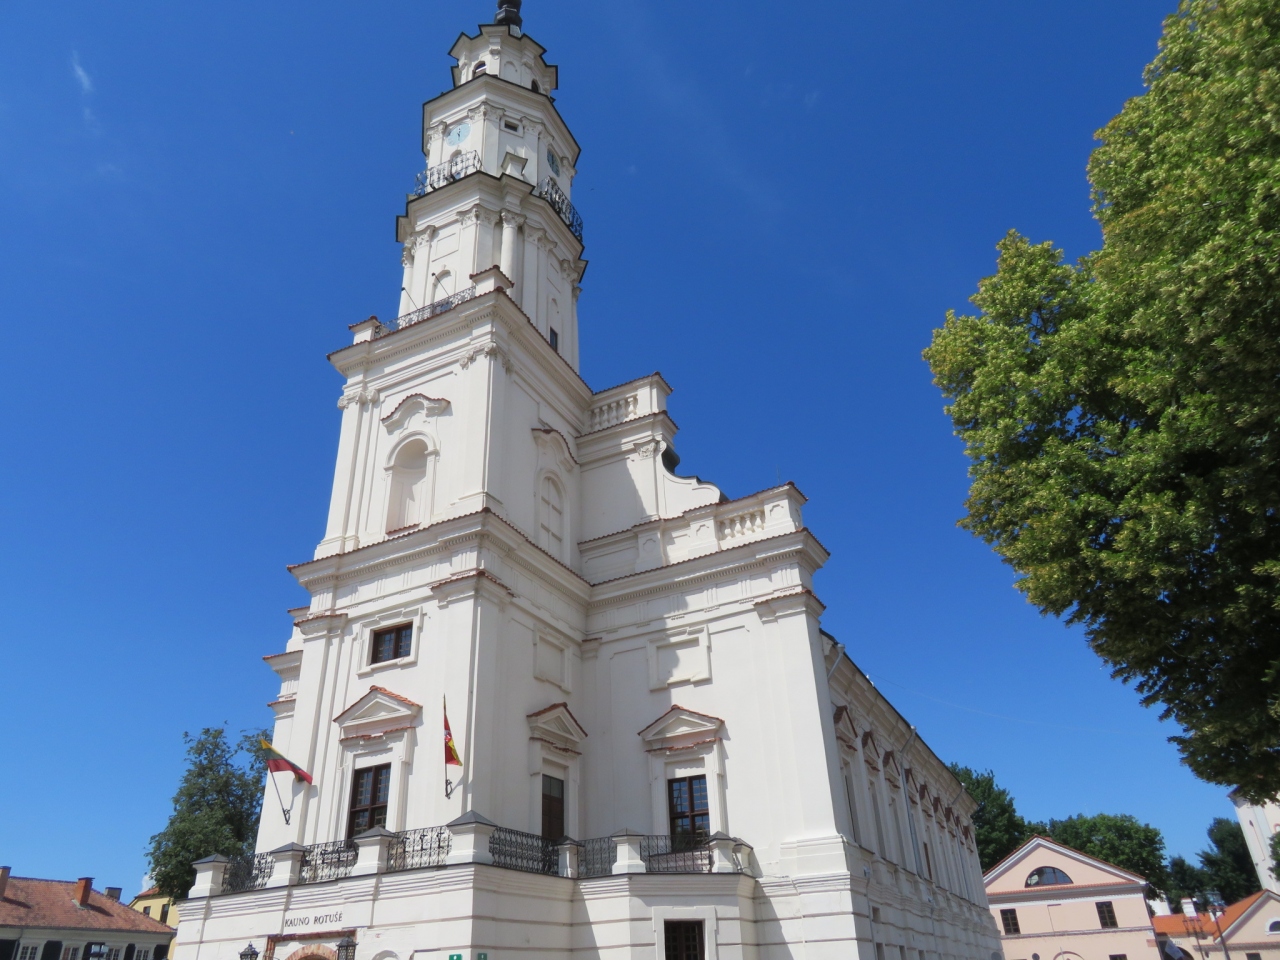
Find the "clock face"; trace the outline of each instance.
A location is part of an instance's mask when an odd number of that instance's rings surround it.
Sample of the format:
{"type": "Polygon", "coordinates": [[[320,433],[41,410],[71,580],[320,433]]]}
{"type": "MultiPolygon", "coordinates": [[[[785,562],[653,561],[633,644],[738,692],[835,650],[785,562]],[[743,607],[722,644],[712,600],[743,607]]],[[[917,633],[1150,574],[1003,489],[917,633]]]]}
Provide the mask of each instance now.
{"type": "Polygon", "coordinates": [[[560,176],[560,165],[558,159],[550,148],[548,148],[546,156],[548,166],[556,176],[560,176]]]}
{"type": "Polygon", "coordinates": [[[464,121],[451,129],[446,136],[446,143],[451,146],[457,146],[466,140],[470,133],[471,128],[469,123],[464,121]]]}

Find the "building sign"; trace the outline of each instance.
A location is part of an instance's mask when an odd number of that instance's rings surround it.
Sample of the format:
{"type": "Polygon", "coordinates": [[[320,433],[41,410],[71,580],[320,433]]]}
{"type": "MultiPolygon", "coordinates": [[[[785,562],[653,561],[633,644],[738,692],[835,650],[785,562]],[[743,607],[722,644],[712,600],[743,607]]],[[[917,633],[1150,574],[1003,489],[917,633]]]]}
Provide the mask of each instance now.
{"type": "Polygon", "coordinates": [[[284,920],[284,930],[289,931],[297,931],[311,928],[323,930],[333,925],[341,923],[343,915],[341,911],[325,913],[300,913],[290,916],[286,916],[284,920]]]}

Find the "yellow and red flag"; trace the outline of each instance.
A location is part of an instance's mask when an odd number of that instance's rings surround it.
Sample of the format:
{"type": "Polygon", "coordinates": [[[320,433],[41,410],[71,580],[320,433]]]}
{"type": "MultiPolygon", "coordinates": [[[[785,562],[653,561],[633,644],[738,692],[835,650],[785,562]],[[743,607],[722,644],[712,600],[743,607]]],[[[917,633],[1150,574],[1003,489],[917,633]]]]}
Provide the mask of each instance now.
{"type": "Polygon", "coordinates": [[[260,745],[266,758],[267,771],[274,772],[286,771],[292,772],[296,779],[302,780],[309,784],[313,784],[313,777],[301,767],[289,760],[271,744],[264,739],[260,738],[260,745]]]}
{"type": "Polygon", "coordinates": [[[445,765],[455,765],[461,767],[462,763],[454,743],[453,737],[447,715],[447,700],[444,704],[444,757],[445,765]]]}

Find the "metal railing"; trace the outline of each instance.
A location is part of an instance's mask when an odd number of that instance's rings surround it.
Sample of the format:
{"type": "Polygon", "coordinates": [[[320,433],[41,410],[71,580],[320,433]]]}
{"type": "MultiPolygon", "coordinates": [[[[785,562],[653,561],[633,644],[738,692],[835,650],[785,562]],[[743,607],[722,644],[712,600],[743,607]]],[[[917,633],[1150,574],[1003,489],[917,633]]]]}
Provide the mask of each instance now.
{"type": "Polygon", "coordinates": [[[441,314],[476,296],[476,287],[473,285],[448,297],[436,301],[402,316],[395,321],[397,329],[402,329],[441,314]]]}
{"type": "Polygon", "coordinates": [[[444,866],[451,847],[451,834],[445,826],[428,827],[399,833],[389,845],[386,872],[395,872],[420,868],[444,866]]]}
{"type": "Polygon", "coordinates": [[[265,886],[272,874],[274,867],[274,859],[270,853],[260,853],[231,858],[223,874],[222,894],[229,894],[261,889],[265,886]]]}
{"type": "Polygon", "coordinates": [[[551,206],[580,242],[583,238],[583,221],[576,209],[552,177],[548,177],[543,179],[533,191],[533,195],[545,199],[551,206]]]}
{"type": "Polygon", "coordinates": [[[489,848],[495,866],[539,874],[559,875],[559,854],[557,844],[538,835],[498,826],[491,834],[489,848]]]}
{"type": "Polygon", "coordinates": [[[674,836],[641,836],[640,854],[648,873],[712,873],[713,859],[708,838],[695,836],[678,835],[674,836]]]}
{"type": "Polygon", "coordinates": [[[299,882],[303,884],[326,881],[346,877],[352,872],[358,855],[358,848],[353,840],[345,840],[311,845],[306,847],[301,860],[299,882]]]}
{"type": "Polygon", "coordinates": [[[478,171],[480,167],[479,152],[471,151],[459,155],[417,174],[415,180],[415,185],[412,196],[419,197],[478,171]]]}
{"type": "Polygon", "coordinates": [[[578,874],[580,878],[586,878],[611,875],[613,866],[617,858],[617,842],[611,837],[592,838],[583,842],[579,853],[578,874]]]}

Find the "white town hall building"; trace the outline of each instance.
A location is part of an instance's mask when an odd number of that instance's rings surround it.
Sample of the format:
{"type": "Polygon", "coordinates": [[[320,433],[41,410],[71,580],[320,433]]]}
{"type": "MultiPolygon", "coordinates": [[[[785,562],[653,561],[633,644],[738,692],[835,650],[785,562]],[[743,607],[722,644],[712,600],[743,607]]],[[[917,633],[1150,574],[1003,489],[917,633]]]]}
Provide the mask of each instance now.
{"type": "Polygon", "coordinates": [[[344,377],[337,463],[326,530],[313,559],[292,569],[311,597],[283,651],[265,658],[280,679],[273,745],[315,778],[313,785],[277,771],[265,795],[256,856],[202,860],[177,933],[176,960],[571,960],[824,960],[999,960],[999,940],[986,904],[970,819],[975,802],[821,626],[812,577],[829,555],[802,523],[803,494],[789,484],[730,501],[713,484],[677,475],[667,384],[658,373],[595,393],[579,375],[578,296],[584,268],[581,221],[570,201],[579,148],[552,101],[558,71],[521,27],[519,0],[502,0],[496,21],[454,43],[453,88],[423,106],[425,170],[398,223],[404,268],[401,316],[393,323],[365,320],[329,359],[344,377]],[[444,704],[462,766],[445,766],[444,704]]]}

